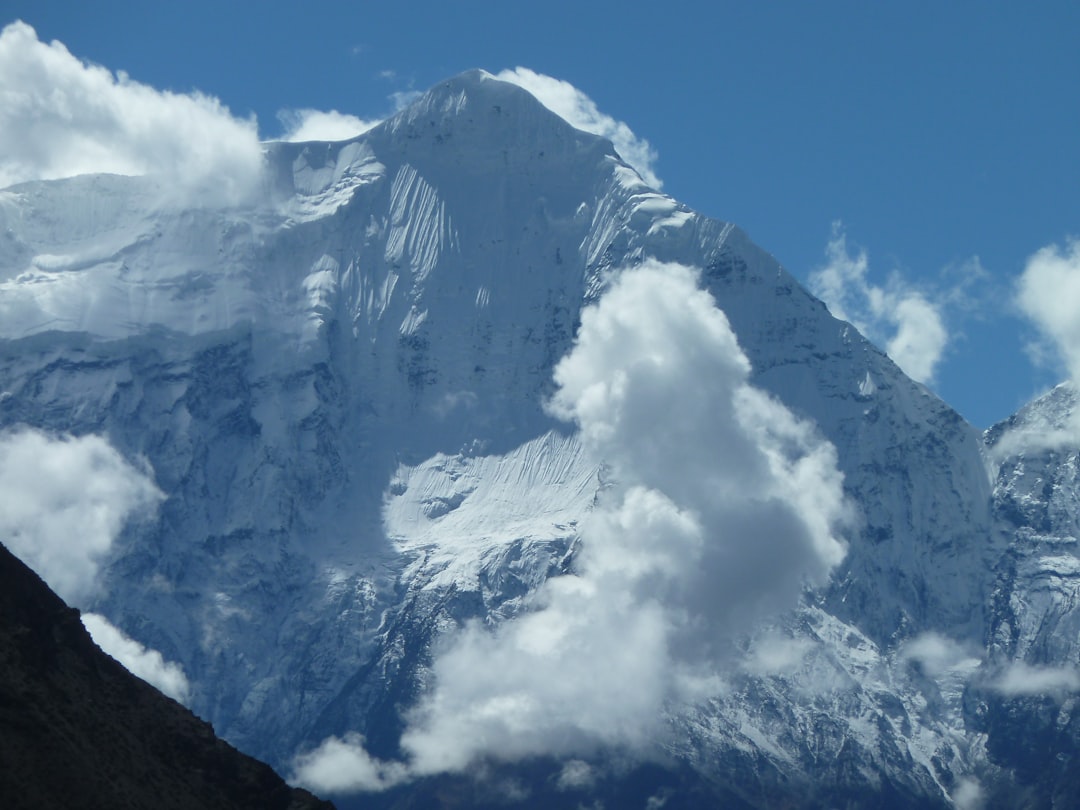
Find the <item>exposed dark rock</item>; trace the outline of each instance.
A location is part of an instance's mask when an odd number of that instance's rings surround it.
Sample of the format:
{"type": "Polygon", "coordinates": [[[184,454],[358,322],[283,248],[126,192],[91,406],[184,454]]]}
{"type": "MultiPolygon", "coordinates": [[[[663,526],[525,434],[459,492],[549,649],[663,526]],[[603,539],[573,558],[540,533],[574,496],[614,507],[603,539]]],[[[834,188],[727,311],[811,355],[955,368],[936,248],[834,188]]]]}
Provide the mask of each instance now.
{"type": "Polygon", "coordinates": [[[290,787],[268,766],[241,753],[215,736],[213,727],[132,674],[96,646],[81,623],[79,611],[67,606],[38,576],[0,544],[0,806],[7,810],[47,808],[161,808],[280,810],[311,810],[334,807],[302,790],[290,787]]]}

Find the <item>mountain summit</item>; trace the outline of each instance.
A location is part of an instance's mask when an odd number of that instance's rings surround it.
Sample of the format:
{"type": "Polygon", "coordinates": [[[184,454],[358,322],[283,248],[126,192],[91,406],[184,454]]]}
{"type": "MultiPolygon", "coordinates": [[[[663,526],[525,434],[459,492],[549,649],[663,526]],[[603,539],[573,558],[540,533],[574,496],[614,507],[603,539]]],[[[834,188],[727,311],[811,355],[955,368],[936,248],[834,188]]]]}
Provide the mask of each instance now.
{"type": "MultiPolygon", "coordinates": [[[[1013,662],[1064,673],[1077,666],[1077,635],[1052,629],[1023,650],[1008,635],[1029,620],[1042,579],[1022,576],[1017,537],[1039,531],[1035,509],[1012,509],[1021,476],[1005,492],[978,432],[811,295],[735,226],[707,218],[648,186],[605,139],[575,129],[521,88],[475,70],[438,85],[391,119],[351,141],[266,144],[265,193],[257,206],[197,206],[175,199],[152,177],[91,176],[21,185],[0,192],[1,423],[74,436],[94,433],[151,471],[164,498],[152,521],[126,527],[105,557],[93,609],[185,669],[195,710],[237,747],[297,773],[319,791],[389,790],[363,800],[391,804],[432,791],[450,804],[520,799],[551,806],[595,800],[745,805],[973,806],[974,797],[1051,796],[1068,777],[1045,757],[1077,755],[1076,737],[1050,727],[1050,714],[1077,726],[1069,694],[1001,688],[1013,662]],[[431,732],[458,706],[488,712],[464,744],[436,751],[431,732]],[[612,622],[613,631],[570,650],[574,611],[550,612],[579,598],[612,622]],[[561,663],[541,697],[505,650],[517,643],[561,663]],[[647,693],[646,637],[680,666],[680,680],[647,693]],[[570,718],[546,737],[514,720],[531,704],[570,718]],[[596,528],[639,495],[648,509],[599,540],[596,528]],[[611,680],[579,706],[575,686],[596,672],[601,662],[611,680]],[[1031,729],[1041,747],[1034,765],[1011,746],[1031,729]]],[[[1076,553],[1064,539],[1027,560],[1054,558],[1069,583],[1076,553]]]]}

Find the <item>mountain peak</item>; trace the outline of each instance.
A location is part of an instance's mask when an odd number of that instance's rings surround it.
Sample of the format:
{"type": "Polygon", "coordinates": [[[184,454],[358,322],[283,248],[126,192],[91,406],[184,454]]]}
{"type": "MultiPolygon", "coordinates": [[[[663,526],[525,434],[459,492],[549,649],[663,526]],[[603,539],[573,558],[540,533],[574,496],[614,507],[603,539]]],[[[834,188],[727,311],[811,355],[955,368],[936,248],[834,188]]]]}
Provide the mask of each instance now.
{"type": "Polygon", "coordinates": [[[455,142],[467,141],[471,150],[505,155],[507,159],[570,149],[576,152],[584,148],[615,156],[615,149],[609,139],[580,130],[550,109],[532,93],[515,83],[501,79],[482,69],[472,69],[435,85],[402,111],[371,132],[376,140],[382,131],[389,137],[409,141],[410,150],[429,140],[433,146],[444,148],[455,142]]]}

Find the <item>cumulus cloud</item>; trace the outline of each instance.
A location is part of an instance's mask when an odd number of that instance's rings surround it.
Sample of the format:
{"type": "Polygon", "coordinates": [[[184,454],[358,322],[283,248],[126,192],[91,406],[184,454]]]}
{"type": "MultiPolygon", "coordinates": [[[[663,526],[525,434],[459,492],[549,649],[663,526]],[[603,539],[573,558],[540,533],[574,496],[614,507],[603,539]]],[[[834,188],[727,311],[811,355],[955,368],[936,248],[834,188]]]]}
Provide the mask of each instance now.
{"type": "Polygon", "coordinates": [[[512,70],[504,70],[495,75],[498,79],[516,84],[534,95],[542,104],[578,129],[607,138],[612,141],[620,156],[635,169],[648,185],[658,190],[662,188],[662,182],[655,172],[654,166],[658,158],[657,153],[647,141],[636,136],[628,125],[601,112],[591,98],[568,82],[537,73],[524,67],[517,67],[512,70]]]}
{"type": "Polygon", "coordinates": [[[186,704],[190,697],[190,685],[181,666],[173,662],[166,662],[159,651],[147,648],[129,637],[113,625],[103,616],[93,613],[82,614],[83,624],[97,645],[106,653],[118,661],[130,672],[146,681],[173,699],[186,704]]]}
{"type": "Polygon", "coordinates": [[[66,601],[76,605],[96,593],[98,567],[126,520],[152,510],[162,497],[147,473],[129,464],[105,439],[95,436],[51,436],[35,430],[19,430],[0,434],[0,534],[12,552],[32,568],[66,601]]]}
{"type": "Polygon", "coordinates": [[[1029,258],[1017,285],[1017,302],[1021,310],[1037,327],[1043,339],[1063,365],[1072,380],[1080,380],[1080,274],[1080,241],[1070,240],[1063,248],[1057,245],[1044,247],[1029,258]]]}
{"type": "Polygon", "coordinates": [[[403,764],[385,762],[372,758],[365,749],[363,736],[356,734],[348,734],[343,738],[329,737],[316,749],[298,757],[293,766],[293,771],[289,778],[290,783],[301,784],[323,793],[349,793],[379,791],[391,787],[407,778],[407,769],[403,764]]]}
{"type": "Polygon", "coordinates": [[[834,448],[780,404],[748,383],[750,367],[725,317],[690,268],[651,262],[620,274],[595,306],[585,309],[575,347],[555,368],[557,391],[548,408],[554,415],[576,424],[589,453],[606,464],[613,482],[583,525],[573,573],[550,579],[535,592],[524,614],[493,628],[472,622],[450,636],[433,661],[433,687],[410,713],[401,743],[410,775],[462,770],[482,759],[517,760],[536,755],[585,756],[603,746],[647,756],[663,734],[666,708],[715,694],[734,637],[752,629],[762,617],[795,605],[806,585],[822,585],[845,551],[835,532],[849,518],[834,448]]]}
{"type": "Polygon", "coordinates": [[[989,685],[994,691],[1007,696],[1057,695],[1080,691],[1080,670],[1071,666],[1045,667],[1034,666],[1021,661],[1017,661],[1009,664],[989,685]]]}
{"type": "Polygon", "coordinates": [[[157,174],[169,188],[198,193],[204,202],[236,203],[247,199],[259,186],[262,170],[262,152],[255,121],[236,119],[217,99],[198,93],[180,94],[159,91],[126,76],[79,60],[57,41],[42,43],[31,26],[17,21],[0,30],[0,188],[27,180],[52,179],[101,172],[131,175],[157,174]]]}
{"type": "Polygon", "coordinates": [[[350,114],[341,113],[336,110],[326,112],[312,109],[281,110],[277,117],[286,130],[280,139],[289,142],[328,141],[341,141],[350,139],[364,133],[380,123],[378,119],[369,121],[350,114]]]}
{"type": "Polygon", "coordinates": [[[809,276],[810,290],[825,302],[834,316],[850,322],[868,338],[884,347],[887,354],[911,379],[930,384],[950,340],[941,306],[932,302],[925,294],[906,283],[898,273],[893,273],[885,287],[870,283],[868,254],[862,249],[854,256],[849,253],[841,223],[833,224],[833,233],[826,249],[827,264],[809,276]]]}

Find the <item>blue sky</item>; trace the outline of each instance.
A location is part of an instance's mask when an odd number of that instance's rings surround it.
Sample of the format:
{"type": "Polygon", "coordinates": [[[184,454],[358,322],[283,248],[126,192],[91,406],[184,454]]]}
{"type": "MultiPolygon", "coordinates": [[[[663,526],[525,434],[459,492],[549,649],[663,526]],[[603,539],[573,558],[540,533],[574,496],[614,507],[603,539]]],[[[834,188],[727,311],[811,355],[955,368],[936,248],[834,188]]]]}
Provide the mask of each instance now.
{"type": "MultiPolygon", "coordinates": [[[[1063,363],[1033,364],[1025,348],[1037,331],[1017,310],[1015,284],[1032,253],[1080,234],[1080,5],[1073,3],[690,2],[668,7],[630,3],[322,3],[308,6],[195,0],[184,4],[0,0],[0,24],[23,18],[44,41],[58,39],[75,55],[160,89],[203,92],[221,99],[236,116],[256,115],[262,137],[280,136],[279,111],[298,108],[333,109],[371,119],[393,111],[392,94],[420,90],[470,67],[499,70],[520,65],[572,83],[655,148],[664,191],[705,214],[737,223],[804,282],[839,254],[855,266],[863,249],[863,290],[881,290],[885,308],[914,295],[936,308],[947,336],[929,385],[974,424],[985,428],[1067,374],[1063,363]]],[[[873,306],[861,311],[869,331],[875,331],[873,306]]],[[[891,326],[881,323],[878,340],[886,344],[891,326]]]]}

